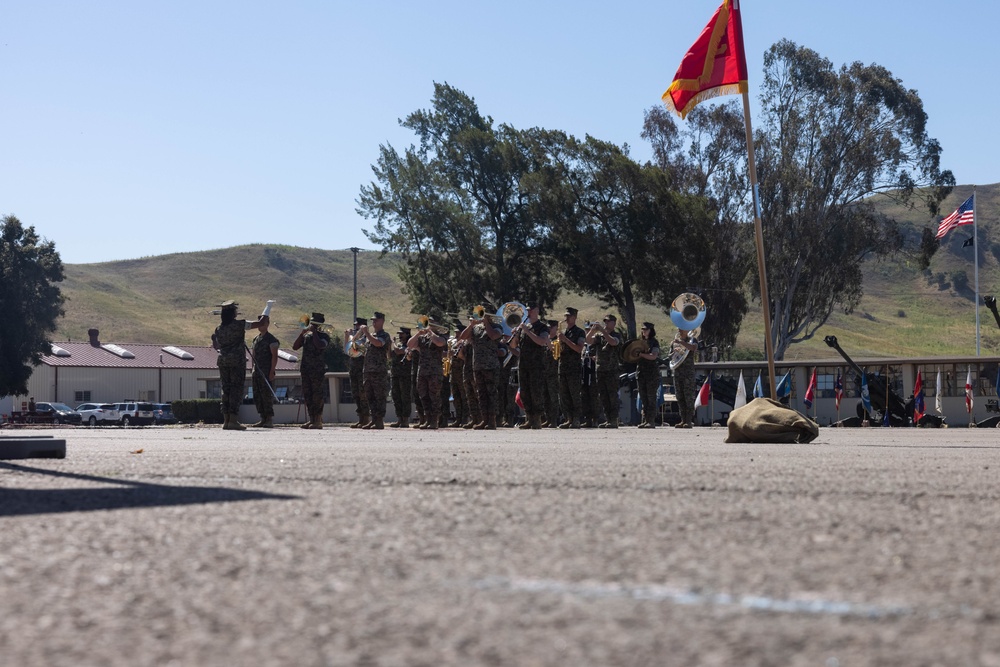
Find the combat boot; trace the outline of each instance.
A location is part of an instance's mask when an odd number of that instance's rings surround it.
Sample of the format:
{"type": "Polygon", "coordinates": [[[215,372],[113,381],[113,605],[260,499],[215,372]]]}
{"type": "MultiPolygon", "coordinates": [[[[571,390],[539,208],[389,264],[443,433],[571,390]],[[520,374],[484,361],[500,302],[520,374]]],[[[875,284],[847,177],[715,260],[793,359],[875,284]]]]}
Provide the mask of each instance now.
{"type": "Polygon", "coordinates": [[[274,424],[273,423],[273,416],[269,416],[265,417],[259,425],[259,427],[264,428],[273,428],[274,424]]]}
{"type": "Polygon", "coordinates": [[[367,414],[360,414],[358,423],[352,424],[350,428],[362,428],[370,422],[370,416],[367,414]]]}
{"type": "Polygon", "coordinates": [[[383,418],[380,417],[374,418],[370,428],[376,430],[381,430],[385,428],[383,418]]]}
{"type": "Polygon", "coordinates": [[[222,416],[224,417],[223,426],[223,430],[228,430],[228,428],[230,421],[230,416],[227,412],[222,416]]]}
{"type": "Polygon", "coordinates": [[[322,413],[318,413],[313,415],[312,422],[312,429],[321,430],[323,427],[322,413]]]}
{"type": "Polygon", "coordinates": [[[485,425],[485,430],[496,430],[497,426],[497,420],[495,415],[490,416],[485,425]]]}
{"type": "Polygon", "coordinates": [[[579,418],[574,418],[570,424],[569,428],[572,429],[580,429],[581,427],[581,423],[579,418]]]}
{"type": "Polygon", "coordinates": [[[409,428],[409,422],[408,418],[402,418],[404,419],[400,419],[399,426],[401,428],[409,428]]]}
{"type": "Polygon", "coordinates": [[[519,429],[525,430],[534,428],[535,415],[531,414],[527,414],[524,422],[517,427],[519,429]]]}
{"type": "Polygon", "coordinates": [[[227,423],[224,424],[223,429],[226,430],[232,430],[245,431],[247,427],[240,423],[236,415],[231,415],[227,423]]]}

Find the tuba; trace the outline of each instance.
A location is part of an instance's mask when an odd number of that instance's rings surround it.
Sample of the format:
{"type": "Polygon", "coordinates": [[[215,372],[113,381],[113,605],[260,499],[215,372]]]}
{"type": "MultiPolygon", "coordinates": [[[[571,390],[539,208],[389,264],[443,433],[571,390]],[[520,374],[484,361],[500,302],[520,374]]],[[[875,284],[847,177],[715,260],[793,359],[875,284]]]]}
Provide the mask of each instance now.
{"type": "MultiPolygon", "coordinates": [[[[706,307],[703,299],[694,293],[685,293],[678,296],[671,304],[670,315],[672,322],[677,328],[688,332],[688,341],[693,342],[699,335],[701,325],[706,317],[706,307]]],[[[669,361],[669,367],[672,371],[681,364],[689,354],[689,350],[682,345],[672,345],[669,361]]],[[[676,334],[674,340],[679,341],[680,334],[676,334]]]]}
{"type": "Polygon", "coordinates": [[[514,329],[524,321],[528,313],[527,308],[521,303],[515,301],[503,304],[497,311],[496,315],[505,335],[510,335],[514,329]]]}

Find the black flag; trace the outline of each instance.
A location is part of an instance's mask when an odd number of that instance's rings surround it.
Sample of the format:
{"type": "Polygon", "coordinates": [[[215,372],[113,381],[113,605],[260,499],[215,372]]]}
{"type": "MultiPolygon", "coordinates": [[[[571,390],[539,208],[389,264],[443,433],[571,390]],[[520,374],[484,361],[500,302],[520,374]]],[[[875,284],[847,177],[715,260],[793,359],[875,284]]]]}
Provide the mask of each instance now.
{"type": "Polygon", "coordinates": [[[974,237],[971,237],[964,241],[962,246],[963,248],[968,247],[970,247],[974,245],[974,237]]]}

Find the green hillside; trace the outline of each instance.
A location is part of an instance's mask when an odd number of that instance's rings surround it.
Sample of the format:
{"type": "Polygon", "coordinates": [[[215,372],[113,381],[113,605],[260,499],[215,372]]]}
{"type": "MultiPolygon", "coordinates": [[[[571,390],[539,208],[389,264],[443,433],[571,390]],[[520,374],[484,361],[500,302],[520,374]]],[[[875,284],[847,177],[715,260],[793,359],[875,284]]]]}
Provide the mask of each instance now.
{"type": "MultiPolygon", "coordinates": [[[[350,325],[353,306],[353,254],[348,250],[327,250],[279,245],[250,245],[224,249],[92,264],[66,265],[66,279],[61,287],[68,300],[55,340],[85,340],[88,328],[98,328],[104,342],[207,344],[218,319],[208,312],[225,299],[237,299],[246,317],[258,315],[268,298],[278,301],[271,315],[280,339],[290,341],[297,333],[297,322],[302,313],[322,312],[338,331],[350,325]]],[[[853,315],[835,314],[810,342],[793,345],[785,359],[834,358],[835,354],[822,341],[823,336],[835,334],[852,356],[918,356],[975,354],[974,267],[972,249],[961,246],[971,234],[971,226],[950,233],[927,272],[920,272],[912,255],[903,254],[880,263],[867,263],[863,300],[853,315]],[[969,288],[957,289],[955,276],[965,271],[969,288]]],[[[378,308],[397,321],[411,321],[415,318],[398,277],[399,257],[365,250],[358,255],[358,314],[365,317],[378,308]]],[[[1000,240],[996,221],[1000,213],[1000,184],[977,188],[981,295],[1000,293],[1000,240]]],[[[763,324],[759,309],[753,309],[745,320],[737,347],[763,354],[763,324]]],[[[923,228],[937,224],[925,213],[886,210],[904,220],[910,248],[915,248],[923,228]]],[[[1000,331],[988,310],[981,309],[982,354],[1000,354],[1000,331]]],[[[570,304],[580,309],[582,320],[595,318],[604,311],[596,299],[568,293],[557,304],[557,311],[570,304]]],[[[948,214],[971,194],[970,186],[959,186],[941,208],[948,214]]],[[[652,306],[639,308],[638,319],[666,323],[667,315],[652,306]]]]}

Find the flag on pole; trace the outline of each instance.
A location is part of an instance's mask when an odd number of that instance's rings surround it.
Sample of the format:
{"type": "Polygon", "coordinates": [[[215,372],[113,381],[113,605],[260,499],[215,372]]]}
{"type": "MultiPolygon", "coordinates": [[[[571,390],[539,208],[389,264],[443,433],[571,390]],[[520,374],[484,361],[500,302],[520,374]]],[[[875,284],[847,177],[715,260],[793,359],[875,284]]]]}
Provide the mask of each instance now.
{"type": "Polygon", "coordinates": [[[968,370],[966,383],[965,386],[965,399],[967,410],[967,412],[971,414],[973,409],[974,403],[973,391],[971,375],[971,365],[968,370]]]}
{"type": "Polygon", "coordinates": [[[662,97],[667,108],[683,118],[700,102],[714,97],[748,92],[747,67],[742,35],[742,27],[738,0],[724,0],[703,31],[685,55],[670,86],[662,97]]]}
{"type": "Polygon", "coordinates": [[[862,373],[861,394],[862,401],[864,408],[869,414],[872,412],[872,408],[869,389],[867,381],[867,373],[862,373]]]}
{"type": "MultiPolygon", "coordinates": [[[[737,387],[736,396],[733,407],[734,410],[747,404],[747,397],[742,370],[740,374],[737,387]]],[[[998,386],[1000,386],[1000,374],[998,374],[998,386]]]]}
{"type": "Polygon", "coordinates": [[[835,395],[835,405],[836,409],[839,413],[841,401],[843,396],[843,385],[841,373],[838,369],[838,371],[834,387],[835,395]]]}
{"type": "Polygon", "coordinates": [[[817,369],[814,368],[811,378],[804,397],[804,402],[807,408],[812,408],[817,388],[817,369]]]}
{"type": "Polygon", "coordinates": [[[939,415],[943,414],[942,405],[942,390],[941,373],[942,372],[938,371],[937,376],[936,383],[935,406],[936,410],[939,415]]]}
{"type": "Polygon", "coordinates": [[[760,398],[764,396],[762,385],[762,377],[759,371],[758,377],[754,386],[753,393],[754,398],[760,398]]]}
{"type": "Polygon", "coordinates": [[[925,397],[922,382],[922,375],[920,370],[918,370],[914,390],[914,424],[918,424],[925,413],[925,397]]]}
{"type": "Polygon", "coordinates": [[[964,241],[962,245],[963,248],[968,247],[974,247],[974,237],[971,237],[964,241]]]}
{"type": "Polygon", "coordinates": [[[778,400],[789,397],[791,393],[791,381],[790,372],[789,370],[779,382],[776,389],[777,391],[777,396],[778,400]]]}
{"type": "Polygon", "coordinates": [[[941,221],[936,236],[937,239],[944,237],[947,233],[957,226],[973,224],[974,220],[974,200],[975,196],[973,193],[961,206],[948,216],[941,221]]]}
{"type": "Polygon", "coordinates": [[[698,407],[707,406],[711,395],[712,386],[711,385],[711,372],[708,376],[698,392],[694,405],[695,411],[698,407]]]}

